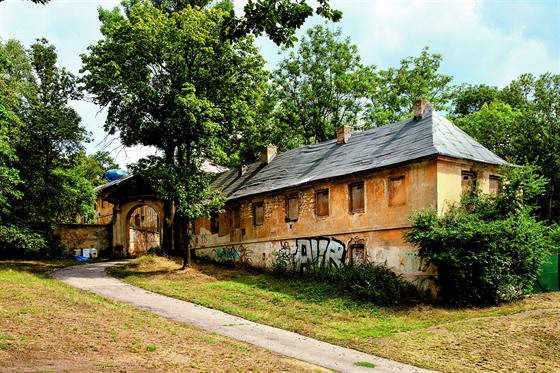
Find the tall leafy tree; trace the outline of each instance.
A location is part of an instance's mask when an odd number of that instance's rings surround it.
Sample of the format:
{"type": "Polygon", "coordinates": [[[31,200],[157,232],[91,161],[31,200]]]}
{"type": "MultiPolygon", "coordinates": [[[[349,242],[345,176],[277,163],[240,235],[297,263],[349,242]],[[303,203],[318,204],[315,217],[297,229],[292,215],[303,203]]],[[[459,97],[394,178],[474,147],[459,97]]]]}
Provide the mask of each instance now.
{"type": "Polygon", "coordinates": [[[17,101],[17,93],[13,88],[9,82],[13,67],[11,62],[4,51],[4,48],[0,48],[0,155],[0,224],[6,219],[11,209],[11,203],[15,200],[21,198],[21,193],[17,190],[17,186],[21,183],[19,172],[16,167],[17,155],[14,146],[14,141],[21,122],[14,111],[17,101]]]}
{"type": "Polygon", "coordinates": [[[438,110],[447,111],[452,98],[453,88],[450,84],[453,77],[438,72],[442,59],[441,54],[431,54],[426,46],[418,57],[409,57],[401,60],[401,66],[397,68],[390,68],[386,70],[380,70],[377,75],[375,88],[369,92],[368,101],[369,110],[368,119],[373,126],[379,126],[401,120],[411,116],[414,100],[424,98],[432,102],[438,110]]]}
{"type": "MultiPolygon", "coordinates": [[[[238,138],[238,131],[244,123],[253,121],[254,105],[262,86],[264,61],[253,45],[253,38],[247,37],[224,43],[222,37],[223,26],[227,13],[218,8],[201,9],[187,5],[176,11],[162,10],[145,1],[123,1],[121,9],[99,10],[103,39],[89,48],[89,54],[82,56],[85,87],[95,96],[94,102],[109,109],[105,129],[110,133],[119,132],[123,144],[129,146],[141,144],[155,147],[161,150],[162,156],[146,159],[142,164],[151,168],[145,173],[165,202],[163,249],[168,252],[172,251],[171,243],[174,206],[181,221],[180,227],[188,226],[192,219],[208,212],[214,205],[215,196],[209,192],[209,178],[200,172],[200,162],[206,157],[222,163],[227,162],[228,143],[238,138]],[[156,187],[163,184],[168,189],[156,187]]],[[[188,248],[185,252],[185,265],[189,263],[188,248]]]]}
{"type": "Polygon", "coordinates": [[[66,177],[65,172],[71,169],[69,158],[83,149],[83,142],[87,140],[89,134],[80,123],[81,119],[77,113],[69,104],[70,100],[80,98],[80,93],[76,85],[76,79],[68,70],[57,68],[57,55],[55,47],[48,44],[48,40],[42,39],[31,46],[29,57],[33,70],[33,91],[26,92],[25,100],[20,110],[22,125],[16,147],[19,160],[18,166],[21,176],[25,181],[20,189],[26,197],[25,202],[21,204],[17,210],[21,218],[46,229],[57,221],[72,221],[76,214],[63,207],[61,201],[67,198],[64,194],[68,183],[74,182],[66,177]]]}
{"type": "Polygon", "coordinates": [[[317,25],[306,32],[298,46],[297,51],[290,51],[274,71],[270,92],[276,103],[275,107],[269,106],[273,111],[269,126],[272,141],[282,150],[296,146],[335,138],[336,129],[342,125],[351,125],[361,128],[365,97],[373,80],[373,69],[365,67],[361,62],[357,47],[351,43],[349,38],[341,39],[342,32],[340,28],[332,31],[326,26],[317,25]]]}
{"type": "Polygon", "coordinates": [[[474,102],[483,102],[482,97],[493,98],[492,102],[483,104],[478,111],[469,112],[459,108],[454,109],[458,116],[455,122],[480,142],[511,162],[518,164],[530,163],[540,167],[541,172],[549,181],[545,192],[540,198],[540,210],[541,218],[557,222],[560,218],[560,191],[558,187],[560,180],[560,74],[545,73],[538,77],[531,74],[523,74],[499,92],[479,87],[469,92],[475,95],[468,94],[455,102],[471,103],[474,111],[478,105],[474,102]]]}
{"type": "Polygon", "coordinates": [[[87,137],[87,132],[80,125],[80,118],[68,104],[70,99],[79,97],[74,77],[65,70],[58,68],[56,50],[45,40],[41,40],[28,51],[18,41],[11,40],[0,44],[0,180],[2,184],[0,195],[0,256],[33,255],[47,255],[57,248],[53,230],[55,224],[62,222],[75,222],[78,216],[87,218],[93,211],[94,196],[91,183],[70,163],[71,158],[82,149],[82,143],[87,137]]]}

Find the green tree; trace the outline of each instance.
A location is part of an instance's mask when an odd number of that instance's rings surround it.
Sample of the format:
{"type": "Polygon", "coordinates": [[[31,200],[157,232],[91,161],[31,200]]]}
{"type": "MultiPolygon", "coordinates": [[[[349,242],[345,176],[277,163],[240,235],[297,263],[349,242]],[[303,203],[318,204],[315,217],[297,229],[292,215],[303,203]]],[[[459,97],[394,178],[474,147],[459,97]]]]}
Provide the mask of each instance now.
{"type": "Polygon", "coordinates": [[[401,60],[400,68],[391,68],[379,71],[376,78],[375,88],[369,92],[368,103],[369,110],[368,119],[373,126],[379,126],[405,119],[411,116],[413,109],[413,104],[416,99],[423,98],[433,102],[436,108],[443,111],[448,110],[452,97],[453,90],[450,84],[452,77],[438,72],[442,59],[441,54],[429,54],[429,48],[425,47],[418,58],[410,57],[401,60]]]}
{"type": "Polygon", "coordinates": [[[115,161],[108,151],[98,151],[94,154],[87,156],[85,151],[81,151],[71,159],[75,168],[81,169],[80,173],[94,186],[98,186],[106,183],[107,181],[105,177],[107,171],[111,169],[119,169],[119,165],[115,161]]]}
{"type": "Polygon", "coordinates": [[[476,85],[464,84],[455,88],[453,94],[451,118],[456,118],[477,112],[482,109],[485,104],[488,105],[499,98],[500,91],[497,87],[489,86],[483,84],[481,85],[476,85]]]}
{"type": "Polygon", "coordinates": [[[335,138],[337,128],[344,124],[361,128],[365,97],[373,79],[373,69],[362,66],[357,47],[351,43],[349,38],[341,39],[342,29],[332,31],[327,27],[319,25],[307,30],[296,51],[289,52],[274,71],[272,83],[269,93],[277,105],[267,107],[273,111],[266,133],[271,133],[270,139],[281,151],[300,145],[323,141],[335,138]]]}
{"type": "Polygon", "coordinates": [[[463,99],[455,99],[463,106],[455,108],[456,118],[455,123],[484,145],[509,161],[518,164],[534,164],[539,166],[540,172],[550,181],[545,192],[540,198],[540,218],[557,222],[560,218],[560,190],[557,186],[560,182],[560,74],[545,73],[538,77],[525,73],[496,94],[493,88],[473,87],[463,99]],[[466,110],[462,108],[472,104],[472,109],[466,110]],[[477,102],[482,104],[477,112],[477,102]],[[485,102],[488,98],[494,101],[485,102]]]}
{"type": "Polygon", "coordinates": [[[464,116],[460,116],[455,119],[454,123],[474,138],[481,144],[499,156],[511,162],[520,160],[512,142],[514,142],[517,135],[518,128],[523,120],[523,113],[517,109],[513,109],[510,105],[497,100],[489,103],[484,103],[478,110],[464,116]]]}
{"type": "Polygon", "coordinates": [[[56,68],[56,50],[45,40],[38,41],[28,52],[18,41],[10,40],[0,45],[0,61],[2,77],[0,81],[0,163],[2,190],[0,194],[0,256],[47,255],[59,247],[53,234],[55,224],[61,222],[75,222],[77,216],[85,217],[92,216],[94,197],[92,185],[71,165],[70,159],[83,148],[81,144],[86,138],[87,133],[79,124],[79,116],[67,105],[70,99],[79,97],[74,77],[63,69],[56,68]]]}
{"type": "Polygon", "coordinates": [[[435,209],[428,209],[414,213],[412,220],[412,229],[404,235],[405,239],[418,247],[420,256],[436,266],[438,275],[439,295],[445,304],[453,306],[488,306],[520,299],[531,291],[537,275],[547,255],[555,245],[551,239],[549,228],[534,218],[531,213],[533,207],[530,202],[544,191],[545,179],[536,175],[532,166],[523,168],[511,168],[503,173],[502,192],[495,195],[484,195],[475,184],[472,190],[464,194],[459,204],[452,205],[440,216],[435,209]]]}
{"type": "MultiPolygon", "coordinates": [[[[25,103],[20,110],[22,125],[16,147],[19,160],[18,167],[23,181],[20,189],[26,197],[24,202],[16,210],[20,218],[38,226],[47,229],[65,214],[66,209],[61,202],[66,198],[64,194],[67,178],[62,175],[72,169],[69,159],[83,149],[82,143],[88,139],[88,133],[80,124],[81,119],[75,110],[69,106],[69,101],[80,97],[75,77],[65,69],[60,69],[56,66],[57,56],[55,48],[43,39],[31,46],[29,57],[33,70],[33,84],[34,90],[25,94],[25,103]]],[[[72,220],[67,217],[64,221],[72,220]]]]}
{"type": "MultiPolygon", "coordinates": [[[[209,190],[209,180],[200,173],[200,163],[205,157],[221,163],[227,163],[230,143],[238,138],[238,130],[254,119],[254,106],[263,82],[263,60],[255,48],[251,37],[238,39],[233,42],[225,42],[220,38],[226,12],[218,8],[202,9],[186,6],[175,12],[163,11],[146,2],[122,2],[123,13],[117,8],[111,11],[100,9],[101,31],[104,37],[98,44],[89,47],[89,54],[82,56],[85,87],[95,96],[94,102],[109,109],[105,128],[111,135],[118,131],[124,145],[129,146],[141,144],[157,148],[163,154],[159,157],[146,159],[142,164],[155,168],[145,172],[165,202],[163,248],[167,252],[171,252],[173,213],[174,206],[182,223],[177,229],[188,227],[195,214],[208,214],[214,203],[201,204],[213,198],[203,191],[209,190]],[[167,186],[170,190],[156,188],[160,184],[167,186]]],[[[184,249],[186,266],[189,261],[189,249],[184,249]]]]}
{"type": "Polygon", "coordinates": [[[17,95],[8,82],[13,66],[4,53],[3,48],[0,48],[0,150],[0,223],[5,220],[11,210],[11,205],[13,201],[22,197],[21,193],[17,190],[17,186],[21,183],[19,172],[15,167],[17,160],[17,155],[14,146],[14,139],[20,126],[20,121],[13,110],[14,105],[17,101],[17,95]]]}

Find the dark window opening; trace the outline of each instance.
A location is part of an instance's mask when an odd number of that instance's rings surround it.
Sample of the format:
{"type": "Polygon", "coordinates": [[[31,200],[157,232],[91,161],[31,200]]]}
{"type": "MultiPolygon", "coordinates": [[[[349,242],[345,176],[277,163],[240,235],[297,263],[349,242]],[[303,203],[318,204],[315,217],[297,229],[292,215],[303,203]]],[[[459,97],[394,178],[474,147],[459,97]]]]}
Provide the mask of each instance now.
{"type": "Polygon", "coordinates": [[[237,206],[231,208],[231,224],[232,228],[240,228],[240,208],[237,206]]]}
{"type": "Polygon", "coordinates": [[[212,213],[211,216],[211,233],[213,233],[214,234],[219,232],[219,215],[216,213],[212,213]]]}

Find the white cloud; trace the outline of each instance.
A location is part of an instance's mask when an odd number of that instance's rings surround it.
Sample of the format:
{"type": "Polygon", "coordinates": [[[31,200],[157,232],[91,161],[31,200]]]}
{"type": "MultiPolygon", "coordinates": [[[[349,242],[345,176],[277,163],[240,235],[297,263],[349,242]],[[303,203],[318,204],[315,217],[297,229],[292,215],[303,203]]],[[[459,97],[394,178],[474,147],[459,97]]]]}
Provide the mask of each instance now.
{"type": "MultiPolygon", "coordinates": [[[[519,19],[523,21],[515,29],[487,21],[493,14],[485,14],[484,1],[348,1],[334,3],[343,9],[346,18],[341,23],[344,33],[351,36],[352,42],[358,45],[364,62],[375,64],[382,68],[398,66],[401,59],[410,56],[418,56],[424,46],[429,46],[432,53],[439,53],[443,55],[442,72],[455,76],[455,83],[489,84],[503,86],[524,72],[531,72],[538,74],[548,71],[558,73],[558,40],[540,40],[535,38],[532,30],[540,27],[539,19],[526,19],[522,12],[526,5],[519,2],[518,7],[512,7],[510,2],[493,2],[492,12],[518,12],[519,19]],[[359,18],[363,22],[355,22],[359,18]]],[[[560,20],[560,3],[551,3],[551,10],[557,12],[556,23],[560,20]]]]}

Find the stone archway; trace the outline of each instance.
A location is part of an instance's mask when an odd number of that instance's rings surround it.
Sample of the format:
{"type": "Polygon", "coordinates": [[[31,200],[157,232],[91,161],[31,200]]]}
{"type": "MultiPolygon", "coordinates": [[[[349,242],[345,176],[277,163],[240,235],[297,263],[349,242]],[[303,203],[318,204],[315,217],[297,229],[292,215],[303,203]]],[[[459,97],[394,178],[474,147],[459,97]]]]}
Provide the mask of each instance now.
{"type": "Polygon", "coordinates": [[[127,218],[128,232],[128,251],[127,249],[128,256],[135,257],[147,254],[150,248],[161,246],[160,223],[158,214],[156,210],[147,204],[143,204],[131,209],[128,214],[127,218]]]}
{"type": "Polygon", "coordinates": [[[146,254],[149,247],[162,246],[163,232],[163,202],[155,199],[131,201],[118,204],[114,206],[113,233],[113,241],[114,255],[122,257],[136,257],[146,254]]]}

